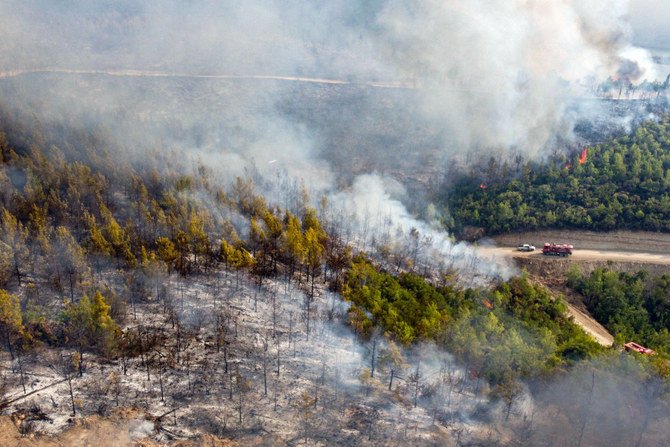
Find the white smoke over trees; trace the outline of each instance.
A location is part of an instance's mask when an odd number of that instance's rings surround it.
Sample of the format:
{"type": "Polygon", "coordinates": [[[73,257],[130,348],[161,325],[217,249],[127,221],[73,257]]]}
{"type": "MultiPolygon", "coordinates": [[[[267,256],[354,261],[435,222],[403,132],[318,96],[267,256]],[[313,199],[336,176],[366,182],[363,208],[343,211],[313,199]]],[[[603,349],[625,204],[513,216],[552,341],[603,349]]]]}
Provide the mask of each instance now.
{"type": "MultiPolygon", "coordinates": [[[[590,94],[593,84],[610,76],[626,76],[636,81],[652,75],[646,55],[631,48],[625,1],[561,0],[337,1],[333,2],[261,0],[239,2],[167,0],[159,2],[8,0],[0,4],[0,99],[47,123],[108,130],[105,137],[120,144],[110,147],[150,167],[161,162],[145,158],[157,152],[168,167],[180,166],[186,170],[205,165],[225,183],[246,172],[256,172],[274,188],[275,198],[297,192],[301,178],[316,199],[322,193],[330,198],[330,216],[348,221],[355,242],[412,260],[411,265],[398,262],[398,268],[417,268],[433,262],[458,271],[464,283],[513,275],[510,266],[482,258],[469,245],[454,244],[448,235],[409,213],[405,204],[417,200],[400,185],[418,165],[434,159],[436,171],[452,157],[475,153],[522,153],[537,157],[560,137],[569,137],[576,114],[565,114],[571,97],[590,94]],[[341,174],[348,169],[332,162],[336,152],[357,165],[354,179],[341,174]],[[400,160],[415,157],[416,161],[385,174],[384,159],[400,160]],[[13,76],[17,70],[43,70],[39,73],[13,76]],[[235,76],[205,78],[200,75],[235,76]]],[[[414,386],[402,384],[416,402],[430,379],[435,381],[435,399],[456,399],[457,384],[466,382],[460,370],[445,371],[423,358],[411,365],[388,368],[387,374],[415,374],[414,386]]],[[[289,355],[294,319],[285,302],[290,330],[277,345],[276,357],[289,355]]],[[[197,333],[206,313],[192,312],[181,316],[197,333]]],[[[237,416],[242,424],[243,396],[240,392],[237,416]]],[[[251,291],[238,305],[251,308],[251,291]]],[[[277,311],[274,307],[267,311],[268,328],[277,311]]],[[[344,389],[344,381],[334,371],[333,378],[344,389]]],[[[507,414],[514,409],[511,392],[507,414]]],[[[563,414],[576,404],[567,402],[563,414]]]]}
{"type": "Polygon", "coordinates": [[[0,24],[4,37],[0,43],[0,99],[44,122],[80,126],[103,134],[137,164],[174,167],[208,166],[225,184],[248,169],[270,180],[285,174],[284,184],[300,179],[316,198],[325,193],[363,224],[384,214],[388,234],[399,236],[412,230],[437,250],[424,250],[425,257],[457,257],[453,267],[485,277],[508,276],[511,268],[484,262],[466,246],[453,246],[447,237],[406,212],[405,204],[417,208],[416,201],[377,187],[420,177],[419,185],[453,160],[473,159],[483,154],[538,156],[572,134],[574,122],[592,109],[566,112],[572,96],[589,95],[595,83],[610,76],[640,80],[653,75],[647,55],[631,47],[626,2],[518,0],[511,1],[413,0],[341,1],[329,2],[276,0],[236,2],[171,0],[158,3],[137,2],[10,0],[0,4],[0,24]],[[367,218],[358,212],[362,206],[377,208],[367,218]]]}
{"type": "MultiPolygon", "coordinates": [[[[632,51],[630,26],[626,23],[628,1],[520,0],[501,2],[482,0],[418,1],[332,2],[326,7],[316,2],[304,1],[192,2],[173,0],[154,5],[132,1],[112,2],[55,2],[33,0],[4,2],[0,9],[4,38],[0,48],[0,71],[47,68],[155,71],[177,74],[269,75],[343,79],[349,81],[395,81],[423,88],[416,100],[425,117],[447,129],[446,151],[470,150],[474,147],[521,148],[534,155],[570,123],[563,122],[567,96],[582,94],[578,84],[619,75],[636,81],[653,76],[650,60],[644,53],[632,51]]],[[[97,95],[96,101],[116,100],[106,95],[97,95]]]]}

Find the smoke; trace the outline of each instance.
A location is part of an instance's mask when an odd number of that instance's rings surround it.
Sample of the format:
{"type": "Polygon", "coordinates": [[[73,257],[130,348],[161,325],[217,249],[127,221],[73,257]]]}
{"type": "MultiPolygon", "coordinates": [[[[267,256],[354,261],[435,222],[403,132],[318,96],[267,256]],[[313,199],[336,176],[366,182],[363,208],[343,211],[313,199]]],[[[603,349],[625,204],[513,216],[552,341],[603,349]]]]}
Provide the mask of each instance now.
{"type": "MultiPolygon", "coordinates": [[[[277,280],[269,280],[259,290],[253,278],[243,274],[238,288],[233,277],[220,273],[211,283],[195,281],[168,288],[163,298],[171,302],[176,316],[185,329],[196,334],[202,330],[215,331],[217,312],[227,315],[229,360],[236,365],[260,387],[264,381],[262,364],[268,362],[268,376],[279,382],[279,402],[288,400],[289,405],[280,404],[279,408],[265,407],[275,421],[288,420],[296,415],[294,406],[289,403],[307,396],[318,398],[319,414],[329,423],[315,430],[323,436],[333,430],[335,439],[340,439],[339,427],[350,419],[360,423],[356,415],[346,416],[353,408],[376,408],[379,412],[373,412],[376,438],[397,437],[399,429],[392,422],[400,416],[413,419],[422,438],[432,436],[437,418],[448,431],[473,430],[468,436],[476,439],[489,423],[476,419],[475,413],[485,411],[498,420],[503,413],[499,402],[493,402],[486,395],[487,385],[470,374],[448,353],[431,343],[418,343],[409,348],[395,343],[377,331],[365,342],[346,323],[349,304],[327,291],[310,302],[309,313],[306,306],[309,298],[299,289],[277,280]],[[279,355],[281,375],[275,379],[276,356],[279,355]]],[[[520,413],[532,404],[529,393],[525,391],[516,404],[520,413]]],[[[202,396],[192,408],[209,407],[212,398],[217,399],[215,390],[212,395],[202,396]]],[[[217,402],[217,411],[228,411],[227,406],[217,402]]],[[[263,415],[263,404],[257,403],[255,411],[263,415]]],[[[271,425],[267,428],[270,432],[281,433],[271,425]]],[[[219,371],[223,368],[222,362],[214,362],[219,371]]],[[[220,377],[210,369],[207,375],[220,377]]],[[[331,439],[332,444],[342,444],[331,439]]]]}
{"type": "Polygon", "coordinates": [[[0,99],[45,123],[65,124],[92,130],[116,144],[115,150],[136,164],[161,168],[208,166],[224,184],[249,169],[267,178],[283,176],[301,181],[317,197],[325,193],[360,222],[371,221],[359,209],[370,206],[371,217],[389,216],[386,233],[396,235],[416,229],[433,247],[422,252],[454,258],[454,267],[474,266],[485,277],[509,275],[507,267],[480,266],[473,252],[406,212],[407,206],[416,211],[428,185],[441,179],[451,163],[462,165],[485,155],[539,157],[573,134],[574,123],[600,108],[568,106],[578,98],[592,95],[593,83],[611,76],[636,81],[653,75],[647,53],[630,46],[631,31],[626,21],[627,2],[515,0],[504,2],[485,0],[388,0],[335,2],[260,0],[240,2],[168,0],[164,2],[8,0],[0,4],[0,99]],[[391,179],[409,189],[401,201],[384,189],[391,179]],[[369,174],[379,172],[385,183],[369,174]],[[159,151],[163,159],[147,155],[159,151]]]}
{"type": "MultiPolygon", "coordinates": [[[[538,0],[518,0],[506,2],[450,0],[350,2],[331,2],[327,7],[308,1],[193,2],[173,0],[153,5],[134,1],[108,2],[59,2],[31,0],[4,2],[0,9],[4,38],[0,48],[0,70],[5,71],[46,68],[149,71],[182,74],[267,75],[341,79],[354,82],[387,81],[420,88],[420,94],[411,99],[426,121],[445,129],[444,152],[516,147],[536,155],[567,123],[563,123],[566,95],[579,95],[575,84],[588,78],[603,79],[610,75],[637,81],[653,74],[648,55],[631,50],[626,0],[603,3],[596,0],[549,2],[538,0]]],[[[254,87],[277,100],[280,90],[259,81],[254,87]]],[[[85,101],[84,108],[119,97],[118,89],[111,97],[104,95],[85,101]]],[[[59,95],[68,87],[62,85],[52,94],[59,95]]]]}
{"type": "Polygon", "coordinates": [[[402,203],[388,192],[396,190],[395,197],[405,195],[402,186],[391,180],[382,178],[377,175],[363,175],[356,178],[352,187],[333,196],[333,204],[336,215],[345,215],[347,224],[354,228],[353,233],[358,236],[357,242],[365,249],[369,247],[379,253],[390,252],[390,256],[400,260],[395,268],[415,268],[427,274],[449,271],[457,271],[462,282],[471,285],[488,283],[493,279],[507,279],[519,272],[508,259],[491,258],[480,253],[476,249],[465,243],[455,243],[449,235],[439,229],[439,223],[430,224],[411,215],[402,203]]]}
{"type": "Polygon", "coordinates": [[[573,443],[578,439],[584,445],[651,445],[666,437],[670,426],[667,410],[667,402],[663,397],[667,391],[667,384],[642,366],[640,362],[626,354],[615,354],[608,357],[581,363],[569,372],[546,383],[536,384],[535,401],[538,408],[543,408],[543,415],[536,416],[534,431],[529,444],[541,444],[550,439],[550,445],[564,445],[573,443]]]}
{"type": "Polygon", "coordinates": [[[633,42],[637,45],[655,48],[663,48],[668,49],[670,46],[670,31],[667,26],[670,21],[670,4],[663,0],[631,0],[629,13],[630,21],[633,31],[633,42]]]}

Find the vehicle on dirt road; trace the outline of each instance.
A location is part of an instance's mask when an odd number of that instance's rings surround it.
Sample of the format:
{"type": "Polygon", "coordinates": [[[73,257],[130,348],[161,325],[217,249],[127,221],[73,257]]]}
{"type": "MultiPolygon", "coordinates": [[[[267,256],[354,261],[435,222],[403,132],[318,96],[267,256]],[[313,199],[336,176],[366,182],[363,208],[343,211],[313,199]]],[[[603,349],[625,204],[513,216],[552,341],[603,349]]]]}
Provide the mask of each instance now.
{"type": "Polygon", "coordinates": [[[572,255],[573,246],[568,244],[545,243],[542,251],[544,255],[565,256],[572,255]]]}
{"type": "Polygon", "coordinates": [[[628,342],[624,344],[624,349],[628,351],[636,352],[647,355],[652,355],[656,354],[656,352],[648,348],[646,348],[634,342],[628,342]]]}
{"type": "Polygon", "coordinates": [[[521,244],[517,246],[517,251],[527,251],[525,252],[532,251],[533,251],[537,248],[533,245],[527,244],[521,244]]]}

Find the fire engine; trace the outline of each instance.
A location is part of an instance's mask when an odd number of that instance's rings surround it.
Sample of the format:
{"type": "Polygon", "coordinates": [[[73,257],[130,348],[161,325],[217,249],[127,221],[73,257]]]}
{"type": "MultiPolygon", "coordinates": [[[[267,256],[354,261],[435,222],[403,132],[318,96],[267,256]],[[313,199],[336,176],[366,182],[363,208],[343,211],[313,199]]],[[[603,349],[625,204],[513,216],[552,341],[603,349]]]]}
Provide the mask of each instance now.
{"type": "Polygon", "coordinates": [[[568,244],[545,243],[542,251],[544,255],[567,256],[572,254],[573,246],[568,244]]]}
{"type": "Polygon", "coordinates": [[[628,351],[636,352],[647,355],[652,355],[656,354],[656,352],[648,348],[646,348],[634,342],[629,342],[624,344],[624,349],[628,351]]]}

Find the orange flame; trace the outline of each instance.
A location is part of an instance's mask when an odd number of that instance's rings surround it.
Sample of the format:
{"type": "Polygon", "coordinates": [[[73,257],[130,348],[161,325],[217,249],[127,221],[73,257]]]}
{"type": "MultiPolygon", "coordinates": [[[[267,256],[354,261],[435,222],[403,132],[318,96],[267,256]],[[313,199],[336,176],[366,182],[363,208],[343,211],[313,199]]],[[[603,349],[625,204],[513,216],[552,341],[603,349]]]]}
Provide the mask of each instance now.
{"type": "Polygon", "coordinates": [[[493,309],[493,304],[488,300],[484,300],[483,303],[488,309],[493,309]]]}
{"type": "Polygon", "coordinates": [[[583,148],[580,155],[579,161],[580,165],[583,165],[587,160],[588,152],[587,148],[583,148]]]}
{"type": "Polygon", "coordinates": [[[486,189],[487,187],[488,186],[484,183],[481,183],[480,185],[480,189],[486,189]]]}

